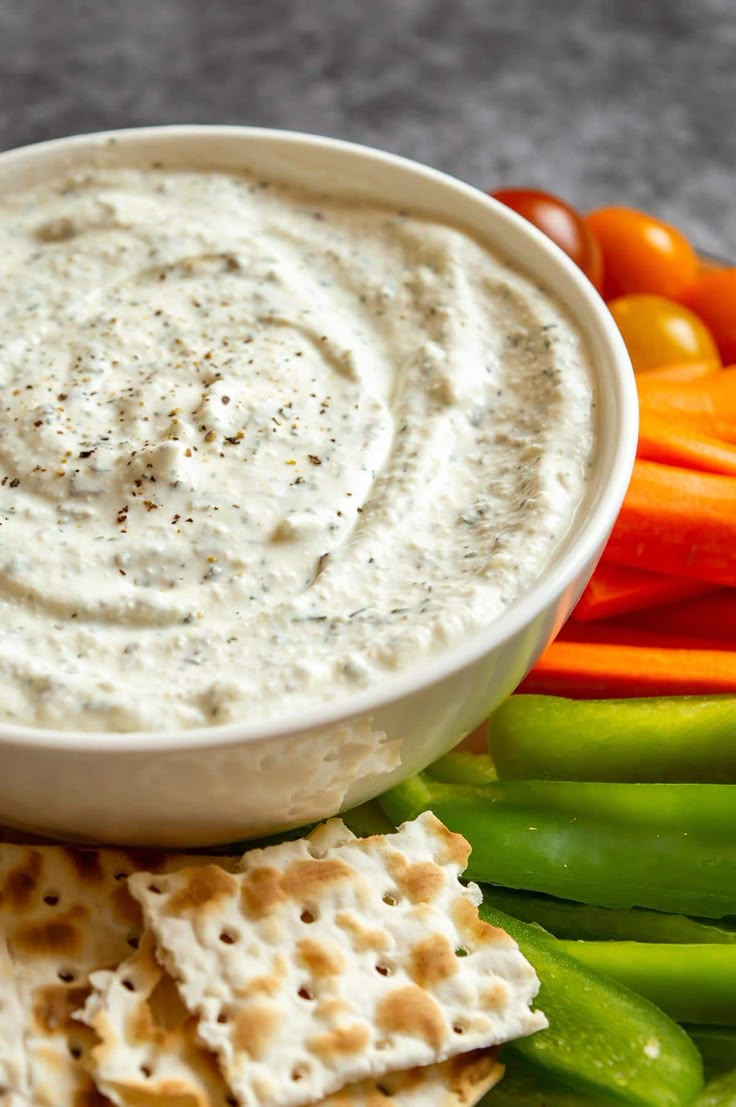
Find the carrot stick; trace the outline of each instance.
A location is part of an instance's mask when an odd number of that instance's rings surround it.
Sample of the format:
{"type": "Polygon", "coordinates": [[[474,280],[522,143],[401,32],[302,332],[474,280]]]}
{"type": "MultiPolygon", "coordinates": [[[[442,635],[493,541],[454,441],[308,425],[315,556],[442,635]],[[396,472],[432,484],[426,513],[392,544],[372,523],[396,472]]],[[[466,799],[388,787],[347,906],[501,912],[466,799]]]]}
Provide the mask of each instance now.
{"type": "Polygon", "coordinates": [[[629,568],[601,561],[597,567],[572,614],[572,620],[586,622],[648,609],[674,601],[704,594],[711,590],[711,586],[699,581],[629,568]]]}
{"type": "Polygon", "coordinates": [[[655,634],[659,636],[661,644],[666,645],[669,636],[698,636],[731,644],[730,648],[736,649],[736,589],[721,589],[683,602],[663,606],[645,613],[633,613],[615,621],[619,626],[655,634]]]}
{"type": "Polygon", "coordinates": [[[605,561],[651,571],[658,571],[728,586],[736,586],[736,476],[698,472],[637,458],[628,491],[603,556],[605,561]]]}
{"type": "Polygon", "coordinates": [[[722,368],[720,362],[713,360],[712,361],[676,363],[644,371],[637,376],[637,385],[645,379],[651,381],[658,380],[662,381],[685,382],[699,379],[717,372],[722,368]]]}
{"type": "Polygon", "coordinates": [[[721,693],[736,693],[736,650],[672,649],[664,647],[555,641],[550,645],[518,688],[520,692],[543,693],[582,698],[721,693]]]}
{"type": "Polygon", "coordinates": [[[644,376],[637,381],[640,409],[662,417],[686,418],[701,427],[703,432],[729,442],[736,442],[736,367],[731,367],[699,380],[682,383],[650,379],[644,376]]]}
{"type": "Polygon", "coordinates": [[[698,424],[684,416],[674,417],[653,411],[649,405],[643,403],[640,407],[640,418],[637,456],[648,460],[715,473],[736,475],[736,445],[704,432],[698,424]]]}

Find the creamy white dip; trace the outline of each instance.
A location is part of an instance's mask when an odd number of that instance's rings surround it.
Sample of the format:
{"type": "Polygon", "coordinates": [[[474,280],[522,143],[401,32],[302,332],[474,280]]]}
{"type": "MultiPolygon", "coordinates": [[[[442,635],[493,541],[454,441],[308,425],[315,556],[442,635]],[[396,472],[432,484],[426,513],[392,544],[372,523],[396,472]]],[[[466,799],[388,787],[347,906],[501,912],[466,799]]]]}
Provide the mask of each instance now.
{"type": "Polygon", "coordinates": [[[389,209],[325,198],[230,174],[148,170],[89,171],[0,202],[0,719],[42,727],[114,731],[189,727],[263,718],[363,689],[485,627],[538,576],[564,533],[582,496],[592,441],[592,390],[585,349],[576,330],[554,299],[460,230],[389,209]]]}

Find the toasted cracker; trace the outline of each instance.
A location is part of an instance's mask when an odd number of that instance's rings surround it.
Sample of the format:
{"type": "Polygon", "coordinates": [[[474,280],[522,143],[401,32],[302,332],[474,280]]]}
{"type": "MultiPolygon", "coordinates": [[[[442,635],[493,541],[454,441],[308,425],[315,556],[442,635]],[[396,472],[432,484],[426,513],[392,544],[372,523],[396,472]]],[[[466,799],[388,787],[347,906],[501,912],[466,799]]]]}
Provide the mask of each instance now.
{"type": "MultiPolygon", "coordinates": [[[[214,1059],[197,1037],[195,1021],[180,1000],[175,984],[155,959],[153,938],[146,931],[139,950],[115,971],[91,974],[92,991],[80,1016],[94,1030],[99,1040],[87,1057],[87,1066],[99,1090],[118,1107],[139,1107],[150,1104],[195,1107],[229,1107],[234,1102],[214,1059]]],[[[495,1050],[460,1055],[445,1062],[350,1085],[314,1107],[473,1107],[498,1080],[503,1070],[495,1059],[495,1050]]]]}
{"type": "Polygon", "coordinates": [[[197,1016],[199,1037],[217,1054],[225,1080],[242,1107],[306,1107],[351,1083],[403,1069],[424,1066],[533,1032],[547,1025],[543,1015],[529,1009],[539,986],[535,973],[508,935],[478,919],[479,888],[458,881],[470,849],[462,837],[450,832],[429,812],[391,834],[330,845],[314,837],[246,853],[240,873],[230,874],[215,866],[157,876],[140,872],[130,877],[129,889],[142,905],[146,924],[155,934],[158,958],[174,978],[188,1010],[197,1016]]]}
{"type": "Polygon", "coordinates": [[[84,1004],[90,971],[117,966],[137,944],[142,928],[140,909],[127,890],[127,876],[134,868],[147,867],[160,871],[199,863],[197,856],[153,852],[82,849],[40,845],[1,844],[0,849],[0,935],[7,949],[7,966],[14,983],[15,1024],[13,1046],[0,1046],[8,1095],[37,1107],[60,1107],[67,1104],[101,1107],[104,1102],[84,1068],[84,1059],[95,1040],[91,1030],[72,1019],[73,1012],[84,1004]]]}

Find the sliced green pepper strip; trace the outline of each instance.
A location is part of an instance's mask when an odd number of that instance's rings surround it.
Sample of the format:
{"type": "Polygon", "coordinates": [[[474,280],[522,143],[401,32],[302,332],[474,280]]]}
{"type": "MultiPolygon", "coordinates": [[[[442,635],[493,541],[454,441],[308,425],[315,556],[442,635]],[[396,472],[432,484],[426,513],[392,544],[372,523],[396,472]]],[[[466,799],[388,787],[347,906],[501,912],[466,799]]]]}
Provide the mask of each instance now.
{"type": "Polygon", "coordinates": [[[592,700],[576,700],[552,696],[519,694],[509,697],[491,717],[489,728],[489,748],[500,779],[540,779],[625,782],[694,782],[735,783],[736,779],[736,696],[690,696],[592,700]]]}
{"type": "Polygon", "coordinates": [[[484,902],[479,909],[482,919],[509,932],[537,972],[542,985],[536,1002],[549,1021],[549,1028],[504,1047],[504,1056],[521,1056],[547,1076],[595,1095],[608,1096],[625,1103],[651,1107],[690,1107],[702,1085],[702,1062],[697,1050],[685,1032],[657,1008],[618,983],[586,968],[560,949],[560,943],[539,928],[514,919],[484,902]]]}
{"type": "Polygon", "coordinates": [[[459,750],[448,753],[432,764],[426,770],[427,775],[434,779],[447,783],[474,785],[494,782],[497,778],[496,770],[489,756],[484,754],[478,754],[463,750],[459,750]]]}
{"type": "Polygon", "coordinates": [[[591,941],[602,940],[691,944],[708,943],[736,944],[736,930],[707,920],[699,920],[685,916],[642,908],[611,908],[579,903],[537,893],[497,887],[488,893],[492,903],[500,909],[524,921],[537,923],[558,938],[591,941]]]}
{"type": "Polygon", "coordinates": [[[696,1101],[695,1107],[734,1107],[736,1103],[736,1068],[716,1078],[705,1087],[696,1101]]]}
{"type": "Polygon", "coordinates": [[[340,817],[352,832],[359,837],[393,833],[397,827],[389,821],[378,802],[374,800],[369,801],[341,814],[340,817]]]}
{"type": "Polygon", "coordinates": [[[518,1056],[507,1056],[504,1050],[500,1057],[505,1066],[505,1074],[500,1083],[480,1101],[480,1107],[621,1107],[622,1099],[575,1089],[568,1084],[555,1079],[518,1056]]]}
{"type": "Polygon", "coordinates": [[[581,963],[599,972],[607,974],[648,999],[678,1021],[731,1026],[736,1024],[736,947],[727,945],[688,945],[627,942],[565,941],[558,943],[562,949],[581,963]]]}
{"type": "Polygon", "coordinates": [[[474,787],[441,783],[419,774],[381,796],[381,806],[396,823],[416,817],[422,810],[432,810],[448,827],[463,834],[472,846],[467,878],[610,907],[643,907],[717,919],[736,910],[736,803],[730,785],[676,785],[505,781],[474,787]]]}
{"type": "Polygon", "coordinates": [[[683,1028],[695,1043],[703,1059],[705,1075],[708,1080],[736,1066],[736,1028],[728,1027],[705,1026],[694,1024],[684,1024],[683,1028]]]}

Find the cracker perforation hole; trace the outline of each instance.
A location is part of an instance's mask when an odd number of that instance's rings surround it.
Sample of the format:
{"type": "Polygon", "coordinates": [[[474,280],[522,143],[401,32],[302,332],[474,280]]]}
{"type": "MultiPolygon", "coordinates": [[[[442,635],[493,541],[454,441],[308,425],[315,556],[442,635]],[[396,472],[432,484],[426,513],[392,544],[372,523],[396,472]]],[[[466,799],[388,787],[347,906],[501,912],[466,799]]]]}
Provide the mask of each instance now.
{"type": "Polygon", "coordinates": [[[126,978],[121,981],[123,987],[130,992],[135,992],[135,986],[133,982],[130,978],[126,978]]]}
{"type": "Polygon", "coordinates": [[[233,945],[239,940],[239,936],[235,931],[228,929],[223,929],[219,936],[219,941],[224,944],[229,945],[233,945]]]}
{"type": "Polygon", "coordinates": [[[303,908],[299,918],[303,923],[308,924],[314,923],[317,920],[318,916],[317,912],[309,908],[303,908]]]}
{"type": "Polygon", "coordinates": [[[397,906],[399,902],[398,896],[393,892],[387,892],[382,896],[383,903],[389,906],[397,906]]]}
{"type": "Polygon", "coordinates": [[[153,1071],[150,1065],[143,1063],[139,1066],[139,1070],[146,1079],[150,1079],[152,1075],[153,1071]]]}
{"type": "Polygon", "coordinates": [[[129,874],[125,871],[121,871],[114,872],[114,880],[118,881],[126,880],[129,874]]]}
{"type": "Polygon", "coordinates": [[[158,885],[154,883],[150,883],[148,886],[148,890],[154,894],[161,895],[163,894],[162,890],[158,885]]]}
{"type": "Polygon", "coordinates": [[[218,1024],[225,1025],[230,1021],[229,1015],[226,1011],[221,1011],[218,1015],[216,1020],[218,1024]]]}
{"type": "Polygon", "coordinates": [[[380,1084],[376,1084],[376,1089],[379,1093],[385,1097],[390,1098],[393,1096],[392,1091],[384,1085],[380,1084]]]}
{"type": "Polygon", "coordinates": [[[453,1023],[452,1029],[454,1034],[459,1036],[464,1034],[468,1027],[468,1023],[459,1020],[453,1023]]]}
{"type": "Polygon", "coordinates": [[[137,950],[140,945],[140,940],[138,936],[133,935],[127,938],[127,943],[131,949],[137,950]]]}
{"type": "Polygon", "coordinates": [[[308,988],[303,986],[299,988],[297,993],[300,998],[306,1001],[313,1001],[315,997],[313,992],[308,988]]]}
{"type": "Polygon", "coordinates": [[[391,966],[384,963],[377,963],[375,966],[375,971],[382,976],[386,977],[392,975],[393,970],[391,966]]]}
{"type": "Polygon", "coordinates": [[[67,1047],[69,1055],[75,1060],[79,1060],[82,1056],[83,1051],[81,1047],[78,1043],[74,1042],[68,1042],[67,1047]]]}
{"type": "Polygon", "coordinates": [[[43,901],[46,905],[51,906],[56,906],[59,902],[59,895],[54,892],[47,892],[43,897],[43,901]]]}
{"type": "Polygon", "coordinates": [[[308,1074],[308,1070],[306,1066],[295,1066],[292,1070],[290,1075],[293,1082],[298,1082],[305,1078],[308,1074]]]}
{"type": "Polygon", "coordinates": [[[72,969],[63,968],[57,971],[58,979],[65,983],[70,983],[74,982],[76,978],[76,974],[72,969]]]}

